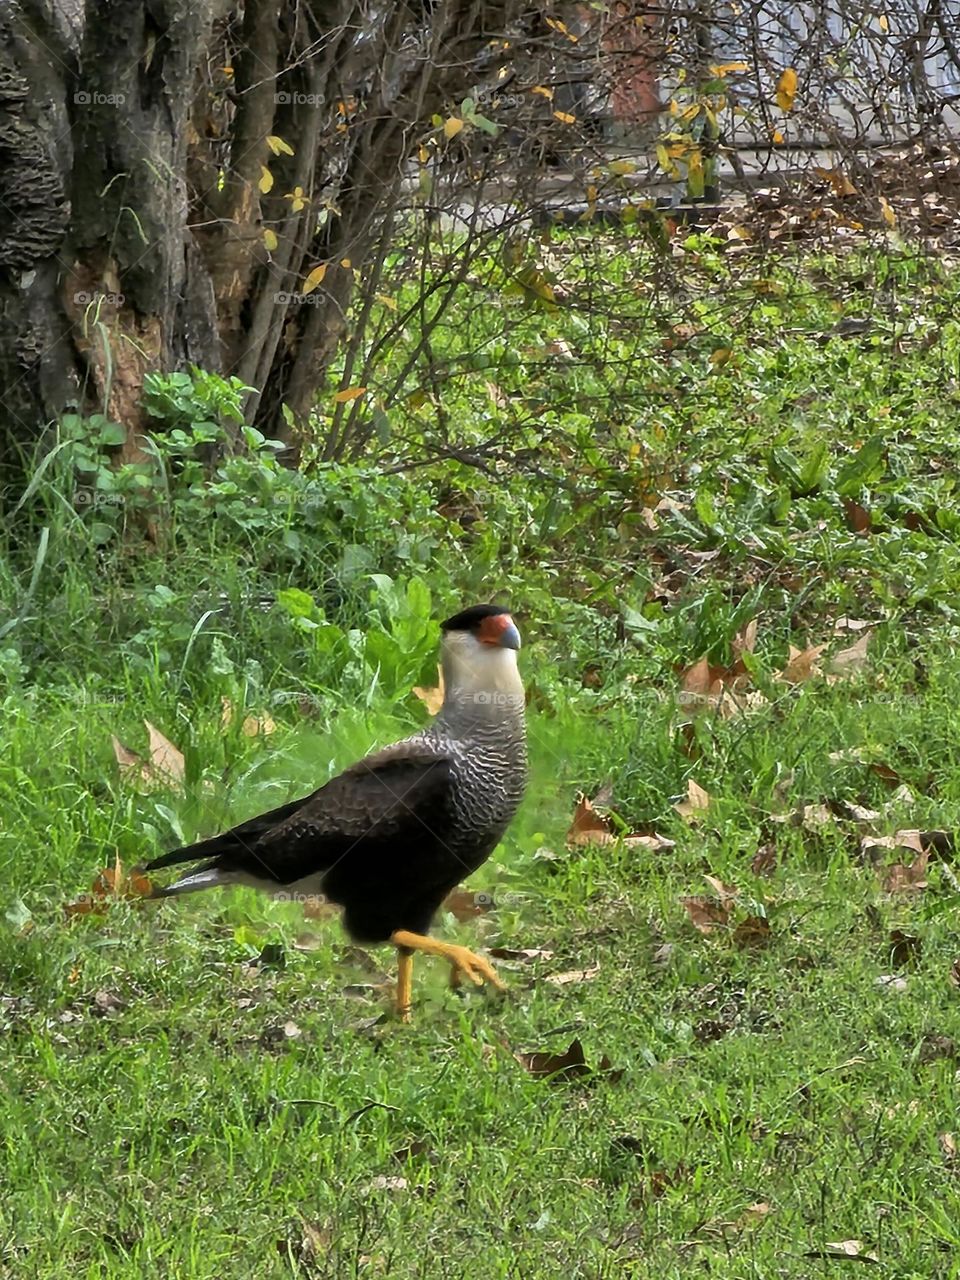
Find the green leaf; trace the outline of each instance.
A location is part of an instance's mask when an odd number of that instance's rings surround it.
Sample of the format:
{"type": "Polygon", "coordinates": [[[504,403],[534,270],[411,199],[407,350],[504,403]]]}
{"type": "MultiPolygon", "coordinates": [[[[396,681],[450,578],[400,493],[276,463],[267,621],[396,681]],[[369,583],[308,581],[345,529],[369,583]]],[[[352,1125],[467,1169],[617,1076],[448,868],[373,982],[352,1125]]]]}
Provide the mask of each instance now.
{"type": "Polygon", "coordinates": [[[313,618],[318,612],[317,607],[312,597],[308,593],[296,588],[286,588],[277,592],[277,603],[291,618],[313,618]]]}
{"type": "Polygon", "coordinates": [[[837,475],[836,486],[837,492],[842,496],[848,496],[857,492],[863,487],[880,479],[886,469],[885,446],[883,437],[879,434],[871,437],[865,442],[851,460],[842,467],[837,475]]]}

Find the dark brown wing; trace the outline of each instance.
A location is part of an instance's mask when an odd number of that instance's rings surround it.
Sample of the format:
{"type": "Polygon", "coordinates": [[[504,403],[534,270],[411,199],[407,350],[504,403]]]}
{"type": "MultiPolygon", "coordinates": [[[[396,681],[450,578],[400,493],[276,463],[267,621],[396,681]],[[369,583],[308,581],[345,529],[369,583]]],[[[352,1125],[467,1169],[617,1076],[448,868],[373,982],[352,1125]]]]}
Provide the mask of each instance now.
{"type": "Polygon", "coordinates": [[[244,823],[219,836],[168,854],[148,865],[148,869],[199,859],[209,859],[207,866],[223,872],[239,872],[283,886],[326,871],[358,849],[382,851],[409,841],[430,842],[447,823],[451,765],[443,754],[401,743],[362,759],[309,796],[244,823]]]}

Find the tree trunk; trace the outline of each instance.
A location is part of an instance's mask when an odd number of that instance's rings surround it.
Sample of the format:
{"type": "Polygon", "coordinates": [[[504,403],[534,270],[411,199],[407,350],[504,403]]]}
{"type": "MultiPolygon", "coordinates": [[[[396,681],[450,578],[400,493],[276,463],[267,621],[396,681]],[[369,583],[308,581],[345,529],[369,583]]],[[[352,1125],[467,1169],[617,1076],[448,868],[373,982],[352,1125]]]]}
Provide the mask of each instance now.
{"type": "Polygon", "coordinates": [[[0,250],[0,472],[0,486],[65,409],[103,413],[128,428],[122,460],[138,461],[147,426],[140,398],[145,373],[196,365],[241,377],[251,388],[248,413],[269,436],[285,436],[291,416],[304,428],[326,368],[345,329],[355,279],[400,191],[405,163],[432,114],[468,92],[488,29],[504,29],[505,7],[454,0],[384,6],[378,14],[348,0],[312,4],[301,0],[23,0],[0,25],[0,206],[12,214],[13,229],[0,250]],[[323,283],[306,292],[304,279],[324,267],[323,283]]]}

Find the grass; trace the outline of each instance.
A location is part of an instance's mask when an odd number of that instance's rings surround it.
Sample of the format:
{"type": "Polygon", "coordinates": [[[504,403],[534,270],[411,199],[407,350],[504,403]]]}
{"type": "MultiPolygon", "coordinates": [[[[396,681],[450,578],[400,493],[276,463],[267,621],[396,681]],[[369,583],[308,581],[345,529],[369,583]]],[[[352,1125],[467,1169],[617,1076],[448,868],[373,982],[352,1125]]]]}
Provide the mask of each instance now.
{"type": "MultiPolygon", "coordinates": [[[[435,965],[418,961],[414,1026],[374,1021],[387,1000],[331,922],[305,925],[294,905],[265,903],[249,892],[142,908],[124,905],[65,924],[61,899],[83,888],[107,849],[135,844],[119,815],[122,789],[102,773],[103,733],[97,718],[64,704],[11,726],[17,752],[5,755],[8,858],[34,927],[2,934],[6,1067],[0,1101],[8,1193],[2,1212],[9,1274],[198,1277],[315,1275],[682,1276],[698,1266],[722,1276],[826,1274],[833,1263],[804,1256],[838,1240],[860,1239],[893,1276],[956,1275],[956,1231],[948,1208],[956,1175],[937,1135],[951,1130],[955,1091],[952,1031],[958,995],[948,976],[958,951],[955,890],[934,868],[924,893],[892,900],[857,855],[853,826],[839,821],[817,838],[789,830],[780,841],[781,863],[769,878],[751,872],[780,770],[795,769],[790,803],[884,797],[861,763],[828,759],[850,745],[926,784],[926,798],[888,822],[955,823],[960,804],[955,760],[960,676],[932,653],[928,685],[912,699],[877,692],[883,664],[865,681],[793,691],[745,725],[712,724],[713,747],[692,769],[713,799],[703,824],[692,830],[668,806],[691,766],[670,749],[673,708],[650,697],[642,720],[606,713],[532,717],[535,786],[503,850],[475,879],[499,900],[495,912],[443,930],[470,943],[548,949],[552,957],[501,964],[512,988],[506,1002],[448,995],[435,965]],[[606,848],[564,853],[563,840],[576,781],[604,764],[647,778],[658,826],[678,841],[670,854],[606,848]],[[748,950],[692,930],[679,897],[703,892],[705,870],[738,887],[749,911],[762,902],[774,932],[770,947],[748,950]],[[527,1074],[512,1051],[562,1052],[578,1036],[592,1064],[606,1053],[623,1078],[551,1083],[527,1074]],[[890,958],[893,927],[922,939],[919,961],[901,972],[890,958]],[[558,987],[548,975],[597,968],[595,976],[558,987]],[[878,981],[897,972],[906,980],[902,992],[878,981]]],[[[283,728],[269,742],[239,744],[248,765],[236,812],[262,803],[259,778],[279,774],[301,784],[328,767],[330,741],[283,728]]],[[[358,718],[344,725],[335,762],[404,724],[358,718]]],[[[177,799],[128,804],[129,819],[177,799]]],[[[162,722],[167,706],[142,708],[162,722]]]]}
{"type": "MultiPolygon", "coordinates": [[[[851,1240],[890,1277],[960,1277],[956,1197],[957,880],[949,863],[931,862],[925,889],[888,894],[883,873],[859,848],[865,824],[841,815],[811,829],[770,821],[804,805],[869,806],[876,833],[960,826],[960,670],[953,656],[958,558],[951,469],[959,446],[942,361],[954,359],[954,321],[935,350],[912,346],[898,365],[885,349],[829,336],[831,289],[869,270],[855,259],[829,267],[781,344],[763,313],[714,373],[704,352],[662,353],[649,375],[664,391],[639,428],[681,509],[639,528],[630,440],[613,429],[575,476],[584,498],[552,503],[539,478],[508,493],[471,481],[486,518],[473,539],[425,514],[444,484],[468,487],[456,466],[392,497],[386,531],[371,508],[348,531],[373,560],[345,575],[334,528],[323,527],[318,564],[256,570],[256,544],[181,543],[176,554],[117,551],[104,583],[73,519],[54,531],[30,601],[35,543],[9,554],[0,581],[15,624],[0,643],[0,849],[7,921],[0,920],[0,1127],[5,1195],[0,1203],[0,1275],[163,1278],[517,1277],[820,1277],[851,1269],[832,1246],[851,1240]],[[471,883],[497,905],[465,923],[446,915],[437,930],[470,945],[534,949],[534,958],[500,960],[508,998],[447,992],[440,965],[417,959],[413,1026],[382,1019],[391,954],[350,948],[336,924],[242,890],[65,919],[64,908],[117,853],[125,864],[315,786],[334,769],[423,722],[409,685],[432,669],[434,637],[424,616],[504,585],[521,605],[533,767],[529,798],[502,846],[471,883]],[[677,670],[706,652],[725,662],[735,632],[752,615],[760,620],[753,679],[768,700],[727,721],[705,711],[685,736],[677,670]],[[871,620],[869,663],[849,679],[788,687],[775,680],[791,643],[851,641],[833,630],[841,613],[871,620]],[[626,830],[655,829],[676,842],[667,852],[624,846],[564,847],[576,792],[608,785],[626,830]],[[143,751],[146,717],[186,753],[185,791],[141,794],[118,776],[109,735],[143,751]],[[680,899],[708,893],[707,873],[737,890],[734,918],[766,916],[770,945],[743,946],[730,928],[699,934],[680,899]],[[882,467],[866,468],[849,493],[876,517],[870,535],[856,535],[843,519],[844,471],[875,427],[885,435],[882,467]],[[549,1081],[529,1073],[516,1053],[563,1053],[576,1038],[594,1067],[606,1056],[616,1072],[549,1081]],[[823,436],[829,456],[811,493],[795,493],[771,464],[772,443],[807,461],[823,436]],[[222,725],[221,698],[278,723],[268,738],[222,725]],[[686,823],[674,809],[692,777],[711,797],[698,823],[686,823]],[[368,583],[370,569],[430,582],[432,596],[368,583]],[[428,560],[404,561],[389,539],[429,532],[428,560]],[[823,411],[784,419],[812,386],[824,394],[823,411]],[[272,603],[290,584],[312,593],[318,612],[297,597],[272,603]],[[912,792],[902,796],[871,765],[887,766],[912,792]]],[[[947,307],[944,282],[933,277],[925,305],[947,307]]],[[[363,477],[333,478],[353,503],[363,477]]]]}

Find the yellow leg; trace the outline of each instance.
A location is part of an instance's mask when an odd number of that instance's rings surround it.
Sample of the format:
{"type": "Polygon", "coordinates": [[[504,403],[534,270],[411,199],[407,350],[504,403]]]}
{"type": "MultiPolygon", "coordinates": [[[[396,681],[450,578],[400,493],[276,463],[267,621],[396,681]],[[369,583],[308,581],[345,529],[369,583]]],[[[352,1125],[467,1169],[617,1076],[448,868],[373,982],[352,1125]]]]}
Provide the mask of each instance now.
{"type": "Polygon", "coordinates": [[[398,976],[396,998],[396,1007],[400,1022],[409,1022],[411,1018],[412,988],[413,954],[409,950],[398,949],[398,976]]]}
{"type": "Polygon", "coordinates": [[[458,975],[466,975],[475,985],[480,986],[486,981],[501,991],[506,989],[490,962],[465,947],[436,940],[429,937],[399,929],[391,935],[391,940],[396,947],[444,957],[450,964],[453,972],[458,975]]]}

